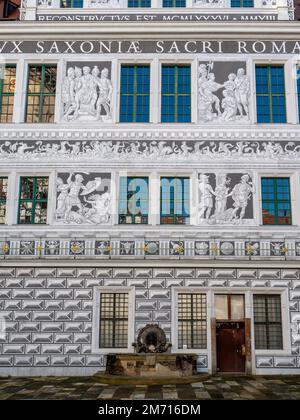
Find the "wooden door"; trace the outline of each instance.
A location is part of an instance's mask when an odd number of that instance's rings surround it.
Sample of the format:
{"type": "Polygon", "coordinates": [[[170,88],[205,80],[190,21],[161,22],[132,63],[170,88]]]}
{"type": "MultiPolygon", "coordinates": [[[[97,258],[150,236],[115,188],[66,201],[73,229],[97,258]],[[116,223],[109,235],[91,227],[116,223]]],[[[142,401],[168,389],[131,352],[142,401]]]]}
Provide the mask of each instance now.
{"type": "Polygon", "coordinates": [[[217,370],[220,372],[245,372],[245,327],[244,323],[240,322],[218,322],[217,325],[217,329],[216,333],[217,337],[217,370]]]}

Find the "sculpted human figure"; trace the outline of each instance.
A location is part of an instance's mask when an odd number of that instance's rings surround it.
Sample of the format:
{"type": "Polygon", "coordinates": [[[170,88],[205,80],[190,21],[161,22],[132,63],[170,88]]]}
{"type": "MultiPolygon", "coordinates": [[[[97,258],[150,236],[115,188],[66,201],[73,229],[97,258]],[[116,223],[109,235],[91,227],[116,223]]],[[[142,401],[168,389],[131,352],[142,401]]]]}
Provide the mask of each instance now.
{"type": "Polygon", "coordinates": [[[221,116],[220,103],[220,99],[213,93],[218,90],[224,86],[214,81],[215,77],[214,73],[208,73],[206,81],[204,78],[204,74],[199,80],[199,118],[205,121],[211,121],[214,117],[214,113],[213,106],[214,106],[218,116],[221,116]]]}
{"type": "MultiPolygon", "coordinates": [[[[96,105],[97,115],[97,119],[100,119],[100,116],[102,107],[104,108],[106,115],[106,117],[111,117],[111,100],[113,88],[110,79],[108,78],[109,72],[108,68],[103,68],[105,69],[102,69],[100,78],[98,82],[99,92],[99,96],[96,105]]],[[[95,75],[95,72],[99,71],[98,67],[97,66],[97,70],[93,69],[95,75]]]]}
{"type": "Polygon", "coordinates": [[[237,104],[236,99],[234,93],[234,91],[230,90],[224,90],[223,93],[223,97],[222,102],[221,104],[223,109],[222,118],[225,121],[229,121],[231,120],[236,116],[237,112],[237,104]]]}
{"type": "Polygon", "coordinates": [[[219,181],[216,187],[214,192],[215,196],[215,209],[214,216],[217,220],[218,216],[222,216],[225,214],[228,194],[229,188],[226,186],[230,184],[230,179],[227,178],[226,174],[219,176],[219,181]]]}
{"type": "Polygon", "coordinates": [[[234,82],[236,87],[235,94],[236,97],[238,110],[240,115],[243,116],[245,112],[246,116],[249,116],[249,112],[248,99],[250,91],[250,84],[248,76],[245,73],[245,69],[241,68],[237,70],[237,75],[234,82]]]}
{"type": "Polygon", "coordinates": [[[232,191],[228,196],[232,196],[234,203],[234,209],[231,215],[231,219],[236,219],[238,211],[240,210],[239,220],[242,220],[245,214],[246,209],[248,204],[248,200],[249,200],[253,191],[253,185],[250,181],[250,176],[246,174],[241,177],[240,183],[236,184],[232,191]]]}
{"type": "Polygon", "coordinates": [[[62,95],[62,101],[64,105],[64,119],[69,120],[83,119],[87,115],[89,120],[100,120],[104,118],[111,119],[111,110],[112,84],[108,77],[109,73],[108,68],[103,68],[100,75],[99,67],[95,65],[91,71],[90,66],[84,66],[82,69],[76,66],[68,68],[66,77],[64,80],[62,95]],[[105,115],[101,116],[102,109],[105,115]]]}
{"type": "Polygon", "coordinates": [[[57,191],[59,194],[57,199],[56,218],[58,219],[62,219],[65,217],[67,209],[67,200],[69,188],[70,188],[68,183],[64,185],[62,178],[58,177],[56,182],[57,184],[57,191]]]}
{"type": "Polygon", "coordinates": [[[210,218],[213,206],[213,195],[215,195],[215,193],[212,188],[209,182],[209,176],[204,174],[200,174],[198,185],[199,191],[199,212],[198,216],[199,220],[203,219],[208,219],[210,218]]]}
{"type": "Polygon", "coordinates": [[[89,197],[89,199],[84,198],[84,201],[89,204],[91,204],[91,208],[84,214],[85,218],[88,223],[106,223],[109,221],[110,195],[107,191],[101,195],[99,194],[95,194],[89,197]]]}
{"type": "Polygon", "coordinates": [[[67,183],[69,188],[69,192],[67,196],[66,203],[66,215],[65,219],[68,219],[71,211],[74,207],[78,209],[78,212],[81,216],[83,209],[83,207],[81,202],[79,198],[79,193],[82,191],[86,191],[87,189],[83,184],[83,178],[81,174],[76,174],[73,182],[72,179],[74,174],[75,173],[71,172],[67,180],[67,183]]]}

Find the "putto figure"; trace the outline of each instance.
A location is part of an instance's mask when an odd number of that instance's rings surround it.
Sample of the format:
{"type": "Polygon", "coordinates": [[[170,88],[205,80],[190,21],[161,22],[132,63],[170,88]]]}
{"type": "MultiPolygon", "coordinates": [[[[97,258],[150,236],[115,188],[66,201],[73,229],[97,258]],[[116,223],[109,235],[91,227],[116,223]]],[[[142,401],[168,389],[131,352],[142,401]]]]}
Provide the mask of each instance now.
{"type": "Polygon", "coordinates": [[[68,121],[80,120],[85,121],[93,121],[111,122],[111,102],[113,89],[109,77],[109,70],[105,67],[100,71],[99,66],[94,66],[92,70],[89,66],[84,66],[82,69],[76,66],[74,67],[69,67],[67,71],[67,75],[64,80],[62,94],[62,101],[64,105],[64,119],[68,121]]]}

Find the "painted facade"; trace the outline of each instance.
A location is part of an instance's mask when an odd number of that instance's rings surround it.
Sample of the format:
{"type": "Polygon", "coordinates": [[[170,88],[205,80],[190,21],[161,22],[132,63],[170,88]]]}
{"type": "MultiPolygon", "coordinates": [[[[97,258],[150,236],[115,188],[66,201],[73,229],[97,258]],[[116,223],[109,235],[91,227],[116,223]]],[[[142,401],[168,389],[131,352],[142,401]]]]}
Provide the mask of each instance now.
{"type": "Polygon", "coordinates": [[[300,150],[298,88],[300,51],[299,24],[293,21],[293,5],[285,0],[254,2],[253,7],[233,7],[227,2],[187,2],[185,8],[164,8],[155,1],[149,9],[130,8],[123,2],[84,1],[81,8],[60,7],[60,2],[27,0],[21,8],[22,22],[0,25],[0,64],[10,71],[9,84],[2,82],[2,113],[0,141],[0,322],[0,374],[23,375],[58,374],[81,375],[94,373],[105,368],[106,353],[131,352],[139,330],[149,323],[160,324],[172,346],[171,352],[198,353],[198,371],[216,372],[218,365],[218,328],[224,320],[219,317],[218,296],[243,296],[242,319],[228,316],[227,323],[245,323],[245,372],[257,374],[300,373],[300,150]],[[125,337],[121,337],[119,347],[102,341],[102,296],[126,294],[125,337]],[[183,300],[193,295],[202,296],[202,314],[192,336],[178,314],[183,300]],[[164,183],[175,178],[174,191],[183,187],[180,211],[164,209],[164,183]],[[269,297],[281,305],[275,314],[270,312],[268,321],[259,319],[257,308],[268,307],[269,297]],[[133,216],[129,215],[128,193],[147,192],[139,200],[139,212],[133,216]],[[144,91],[125,91],[124,80],[134,80],[137,86],[142,76],[144,91]],[[137,177],[145,182],[131,191],[127,180],[137,177]],[[177,92],[166,90],[171,80],[177,80],[177,92]],[[269,91],[258,82],[269,77],[269,91]],[[192,343],[197,334],[202,337],[197,346],[192,343]],[[270,210],[275,201],[276,211],[270,210]]]}

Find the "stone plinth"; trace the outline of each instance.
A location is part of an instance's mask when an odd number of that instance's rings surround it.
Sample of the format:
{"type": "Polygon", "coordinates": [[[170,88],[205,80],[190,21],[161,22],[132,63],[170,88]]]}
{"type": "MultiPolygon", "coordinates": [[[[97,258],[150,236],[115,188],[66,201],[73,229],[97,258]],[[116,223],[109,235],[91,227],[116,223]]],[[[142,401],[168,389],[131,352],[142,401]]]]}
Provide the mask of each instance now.
{"type": "Polygon", "coordinates": [[[142,353],[140,354],[108,354],[107,358],[106,373],[112,375],[138,377],[181,377],[194,375],[197,373],[196,368],[197,354],[156,354],[142,353]]]}

